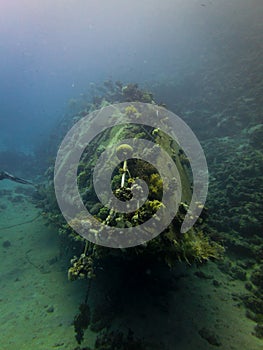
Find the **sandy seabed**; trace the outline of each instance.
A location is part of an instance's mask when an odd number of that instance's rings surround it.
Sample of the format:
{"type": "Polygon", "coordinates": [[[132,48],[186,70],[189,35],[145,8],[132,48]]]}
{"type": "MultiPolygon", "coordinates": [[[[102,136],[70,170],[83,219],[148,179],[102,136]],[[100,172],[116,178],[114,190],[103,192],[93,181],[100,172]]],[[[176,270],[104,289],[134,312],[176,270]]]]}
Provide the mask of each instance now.
{"type": "MultiPolygon", "coordinates": [[[[42,350],[57,349],[72,350],[78,346],[75,337],[73,320],[86,293],[87,281],[68,282],[67,276],[68,260],[62,255],[57,232],[48,226],[39,209],[35,208],[27,196],[14,192],[19,186],[2,180],[0,184],[0,191],[8,190],[8,193],[2,193],[0,199],[0,254],[1,258],[0,275],[0,303],[1,311],[0,318],[1,350],[42,350]]],[[[233,279],[219,270],[216,264],[211,262],[200,268],[186,266],[181,264],[173,271],[169,272],[176,281],[176,286],[162,296],[154,297],[150,295],[146,303],[140,306],[140,313],[135,314],[134,299],[113,322],[113,327],[133,328],[135,335],[157,344],[163,344],[164,350],[205,350],[219,348],[226,350],[263,350],[263,341],[253,335],[255,323],[246,317],[246,310],[234,295],[245,292],[244,282],[233,279]],[[201,271],[212,278],[200,278],[196,271],[201,271]]],[[[92,285],[91,294],[97,298],[103,298],[103,270],[92,285]]],[[[85,333],[83,345],[93,347],[97,335],[88,329],[85,333]]]]}

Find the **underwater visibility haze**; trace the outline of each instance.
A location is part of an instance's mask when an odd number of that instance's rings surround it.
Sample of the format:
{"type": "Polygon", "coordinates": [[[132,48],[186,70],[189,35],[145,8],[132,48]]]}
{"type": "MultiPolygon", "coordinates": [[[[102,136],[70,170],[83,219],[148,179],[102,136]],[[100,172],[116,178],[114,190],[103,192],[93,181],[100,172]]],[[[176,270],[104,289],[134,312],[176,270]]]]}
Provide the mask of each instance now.
{"type": "Polygon", "coordinates": [[[1,258],[0,275],[1,339],[0,349],[127,350],[189,350],[232,349],[259,350],[263,348],[263,237],[262,233],[263,183],[263,60],[263,0],[148,0],[138,1],[104,0],[8,1],[0,0],[0,252],[1,258]]]}

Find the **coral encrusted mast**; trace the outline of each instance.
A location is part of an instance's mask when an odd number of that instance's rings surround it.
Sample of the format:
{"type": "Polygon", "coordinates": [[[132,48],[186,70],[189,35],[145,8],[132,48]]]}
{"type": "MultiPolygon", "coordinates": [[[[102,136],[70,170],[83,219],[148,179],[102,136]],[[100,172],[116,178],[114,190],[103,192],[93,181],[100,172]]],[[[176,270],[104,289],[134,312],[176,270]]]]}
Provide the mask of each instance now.
{"type": "MultiPolygon", "coordinates": [[[[195,225],[183,234],[180,229],[188,211],[192,195],[192,176],[190,163],[186,155],[179,145],[165,133],[148,125],[139,124],[119,125],[108,128],[93,138],[92,142],[85,148],[78,165],[77,178],[78,188],[82,201],[87,209],[97,221],[111,227],[122,228],[138,227],[152,218],[158,210],[169,211],[173,205],[173,201],[169,203],[169,209],[162,199],[163,193],[167,188],[158,169],[165,168],[168,175],[171,164],[166,163],[158,150],[160,148],[164,149],[175,164],[180,177],[181,187],[181,197],[176,215],[159,235],[138,245],[132,244],[132,236],[127,249],[122,247],[118,249],[102,246],[80,236],[72,227],[76,227],[83,222],[82,217],[74,218],[75,222],[65,223],[55,200],[53,189],[54,184],[51,176],[48,184],[41,189],[43,207],[47,218],[58,226],[59,232],[63,237],[63,249],[75,251],[68,273],[68,278],[72,280],[95,277],[96,271],[96,266],[103,264],[104,258],[111,256],[120,256],[124,259],[135,259],[139,256],[165,262],[170,268],[178,261],[185,261],[190,264],[195,262],[199,263],[212,259],[217,259],[222,255],[223,249],[221,245],[211,239],[210,232],[205,222],[204,213],[197,219],[195,225]],[[143,205],[137,207],[131,212],[116,212],[101,203],[94,188],[93,174],[95,166],[101,154],[113,144],[120,144],[114,154],[120,159],[126,154],[127,160],[119,161],[111,176],[111,189],[117,199],[124,202],[130,201],[134,192],[141,190],[138,184],[138,178],[148,185],[148,195],[143,205]],[[132,151],[132,146],[121,141],[126,139],[145,140],[154,144],[153,148],[154,158],[158,168],[139,157],[129,159],[129,155],[132,151]]],[[[140,90],[136,84],[129,84],[124,86],[119,82],[115,83],[111,82],[104,85],[103,96],[93,97],[93,103],[87,104],[87,108],[74,115],[75,122],[85,115],[97,109],[116,103],[129,102],[122,112],[122,116],[134,114],[143,121],[143,117],[131,102],[141,102],[158,106],[154,101],[151,93],[140,90]]],[[[102,178],[107,170],[107,161],[98,170],[102,178]]],[[[202,202],[195,204],[202,206],[202,202]]],[[[68,125],[73,125],[71,120],[68,125]]],[[[49,171],[50,176],[53,171],[49,171]]]]}

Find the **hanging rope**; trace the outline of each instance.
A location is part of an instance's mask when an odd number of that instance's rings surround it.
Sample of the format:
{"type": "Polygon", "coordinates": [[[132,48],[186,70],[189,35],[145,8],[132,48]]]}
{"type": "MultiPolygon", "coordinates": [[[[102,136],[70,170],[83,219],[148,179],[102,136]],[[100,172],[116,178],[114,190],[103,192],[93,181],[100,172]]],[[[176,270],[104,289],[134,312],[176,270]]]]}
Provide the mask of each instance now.
{"type": "Polygon", "coordinates": [[[0,231],[3,230],[9,229],[15,227],[30,223],[34,221],[39,218],[42,214],[43,213],[39,213],[37,216],[30,220],[22,222],[22,223],[15,224],[8,226],[0,227],[0,231]]]}

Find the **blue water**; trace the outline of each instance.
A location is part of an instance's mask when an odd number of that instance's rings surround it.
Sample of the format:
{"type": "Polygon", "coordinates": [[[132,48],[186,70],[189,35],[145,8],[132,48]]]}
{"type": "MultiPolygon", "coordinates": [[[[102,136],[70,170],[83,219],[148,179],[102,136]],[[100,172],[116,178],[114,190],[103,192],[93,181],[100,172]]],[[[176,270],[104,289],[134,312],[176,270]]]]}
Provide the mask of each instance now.
{"type": "MultiPolygon", "coordinates": [[[[37,183],[46,182],[52,171],[45,172],[47,167],[54,164],[54,149],[49,152],[50,139],[53,147],[61,136],[60,121],[79,112],[81,102],[75,109],[71,101],[90,101],[93,95],[94,86],[101,86],[105,80],[120,81],[124,84],[138,83],[140,88],[152,91],[157,102],[161,101],[188,123],[204,146],[210,173],[210,190],[207,201],[212,208],[210,224],[217,229],[215,236],[225,241],[227,253],[224,262],[205,266],[204,274],[182,267],[173,276],[166,268],[163,279],[148,268],[139,278],[145,288],[141,296],[138,292],[140,321],[138,337],[150,336],[165,342],[168,350],[212,349],[211,338],[205,328],[214,326],[225,349],[260,350],[262,345],[263,322],[262,281],[256,271],[262,271],[262,238],[259,233],[260,219],[252,216],[259,216],[260,190],[262,132],[262,84],[263,0],[0,0],[0,171],[5,170],[37,183]],[[253,309],[253,298],[260,298],[261,311],[253,309]],[[253,333],[257,324],[260,328],[256,338],[253,333]],[[155,326],[147,328],[146,319],[155,326]],[[153,294],[148,296],[149,285],[153,294]],[[162,295],[162,282],[166,286],[162,295]]],[[[67,271],[72,254],[61,258],[59,237],[56,230],[46,226],[50,203],[43,201],[42,208],[38,202],[44,198],[33,189],[6,180],[0,182],[0,250],[3,267],[0,271],[0,281],[3,285],[3,315],[4,349],[34,349],[62,348],[68,350],[77,349],[72,322],[86,294],[87,281],[77,281],[69,286],[67,271]],[[32,333],[23,331],[25,320],[32,329],[32,333]]],[[[121,313],[116,295],[127,308],[132,321],[137,321],[133,306],[138,302],[136,294],[129,295],[135,283],[132,274],[126,285],[122,285],[123,275],[114,264],[107,267],[98,266],[98,278],[91,290],[91,296],[99,303],[99,311],[103,314],[102,298],[105,305],[112,304],[121,313]],[[127,294],[120,295],[122,286],[127,294]]],[[[95,336],[89,333],[90,339],[94,342],[95,336]]]]}
{"type": "Polygon", "coordinates": [[[257,10],[262,1],[184,1],[167,0],[163,2],[151,0],[130,2],[113,0],[96,2],[92,1],[43,1],[23,0],[5,1],[0,2],[0,42],[1,58],[0,62],[1,130],[1,149],[16,149],[34,153],[34,147],[54,124],[64,114],[69,99],[78,97],[80,93],[88,92],[90,82],[98,83],[107,79],[137,82],[146,84],[173,79],[183,79],[186,72],[203,69],[207,66],[235,59],[236,50],[240,50],[241,56],[243,48],[248,42],[247,34],[256,24],[260,25],[260,14],[257,10]]]}

